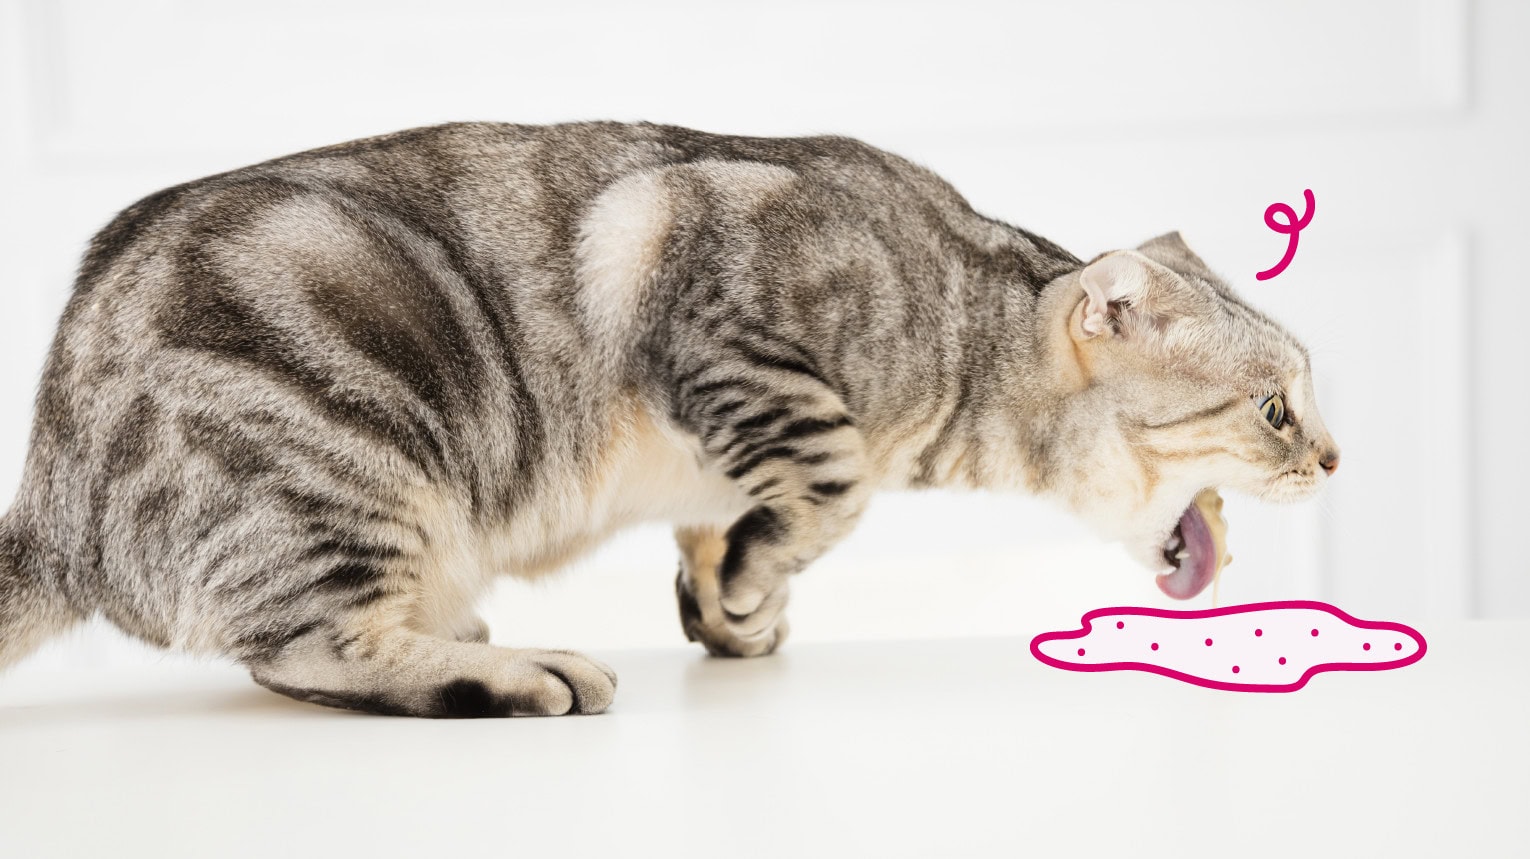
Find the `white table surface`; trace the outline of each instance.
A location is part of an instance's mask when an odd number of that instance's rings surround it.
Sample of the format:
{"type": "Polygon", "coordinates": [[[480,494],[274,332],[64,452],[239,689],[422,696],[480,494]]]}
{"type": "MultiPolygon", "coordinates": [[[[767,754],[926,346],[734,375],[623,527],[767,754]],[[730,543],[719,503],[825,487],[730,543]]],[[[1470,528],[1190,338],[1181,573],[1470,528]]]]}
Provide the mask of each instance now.
{"type": "Polygon", "coordinates": [[[1420,626],[1431,644],[1424,661],[1397,672],[1322,674],[1292,695],[1216,692],[1137,672],[1083,674],[1050,669],[1030,657],[1025,638],[790,646],[775,657],[745,661],[708,660],[695,648],[597,652],[622,675],[616,704],[602,717],[432,722],[372,717],[294,703],[256,687],[235,667],[177,659],[129,671],[20,672],[0,679],[0,856],[86,856],[1056,856],[1530,856],[1530,623],[1472,622],[1420,626]]]}

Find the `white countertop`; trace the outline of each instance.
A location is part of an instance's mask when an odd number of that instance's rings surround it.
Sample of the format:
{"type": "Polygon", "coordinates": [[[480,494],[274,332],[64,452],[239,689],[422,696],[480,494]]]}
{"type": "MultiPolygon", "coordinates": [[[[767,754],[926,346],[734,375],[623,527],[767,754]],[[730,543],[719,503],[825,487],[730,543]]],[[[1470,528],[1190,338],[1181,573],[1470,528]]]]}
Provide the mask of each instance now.
{"type": "Polygon", "coordinates": [[[1079,855],[1142,856],[1530,856],[1530,622],[1424,624],[1431,650],[1421,663],[1395,672],[1321,674],[1296,694],[1221,693],[1134,671],[1086,674],[1050,669],[1030,657],[1027,638],[791,645],[775,657],[744,661],[709,660],[696,648],[594,652],[622,675],[615,705],[602,717],[427,722],[365,716],[290,702],[253,685],[238,668],[168,657],[157,665],[119,671],[79,670],[0,676],[0,856],[83,856],[858,856],[1079,855]]]}

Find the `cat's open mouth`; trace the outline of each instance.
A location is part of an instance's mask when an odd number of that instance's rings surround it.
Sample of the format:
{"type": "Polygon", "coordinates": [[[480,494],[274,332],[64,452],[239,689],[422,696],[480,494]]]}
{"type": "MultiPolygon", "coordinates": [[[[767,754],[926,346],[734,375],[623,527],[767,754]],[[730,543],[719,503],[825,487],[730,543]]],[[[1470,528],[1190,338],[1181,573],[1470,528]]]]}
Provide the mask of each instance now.
{"type": "Polygon", "coordinates": [[[1208,489],[1197,496],[1187,508],[1163,544],[1162,557],[1174,569],[1157,577],[1157,584],[1164,593],[1173,599],[1188,600],[1200,594],[1214,579],[1220,567],[1231,559],[1225,555],[1225,523],[1220,514],[1222,503],[1215,490],[1208,489]]]}

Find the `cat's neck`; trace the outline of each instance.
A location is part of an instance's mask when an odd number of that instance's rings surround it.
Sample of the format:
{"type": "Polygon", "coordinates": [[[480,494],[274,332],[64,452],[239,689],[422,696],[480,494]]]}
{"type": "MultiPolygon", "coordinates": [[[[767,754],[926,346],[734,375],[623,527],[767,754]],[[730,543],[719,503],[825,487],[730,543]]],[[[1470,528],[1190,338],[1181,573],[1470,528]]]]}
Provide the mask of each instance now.
{"type": "MultiPolygon", "coordinates": [[[[997,305],[968,315],[975,322],[966,341],[968,348],[987,350],[991,355],[989,371],[967,378],[970,389],[960,408],[967,412],[955,421],[969,429],[950,458],[946,484],[986,489],[1044,491],[1059,463],[1067,434],[1075,429],[1068,426],[1068,405],[1089,388],[1087,371],[1068,331],[1069,318],[1082,296],[1076,274],[1082,263],[1074,256],[1029,234],[1017,231],[1028,255],[1029,272],[1016,272],[1012,262],[995,267],[986,259],[969,268],[969,275],[989,281],[979,292],[997,305]],[[1038,273],[1052,275],[1044,284],[1026,277],[1038,273]],[[1052,252],[1038,259],[1043,247],[1052,252]]],[[[1006,249],[1003,261],[1013,260],[1013,249],[1006,249]]]]}

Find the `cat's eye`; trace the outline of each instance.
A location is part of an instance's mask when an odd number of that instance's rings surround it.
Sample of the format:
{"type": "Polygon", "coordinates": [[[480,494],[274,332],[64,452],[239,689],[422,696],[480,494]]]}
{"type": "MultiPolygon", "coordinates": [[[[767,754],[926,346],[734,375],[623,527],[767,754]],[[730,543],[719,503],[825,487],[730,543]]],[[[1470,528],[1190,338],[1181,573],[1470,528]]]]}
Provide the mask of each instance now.
{"type": "Polygon", "coordinates": [[[1259,409],[1269,424],[1276,429],[1282,429],[1286,422],[1286,415],[1283,397],[1279,394],[1273,394],[1262,402],[1259,409]]]}

